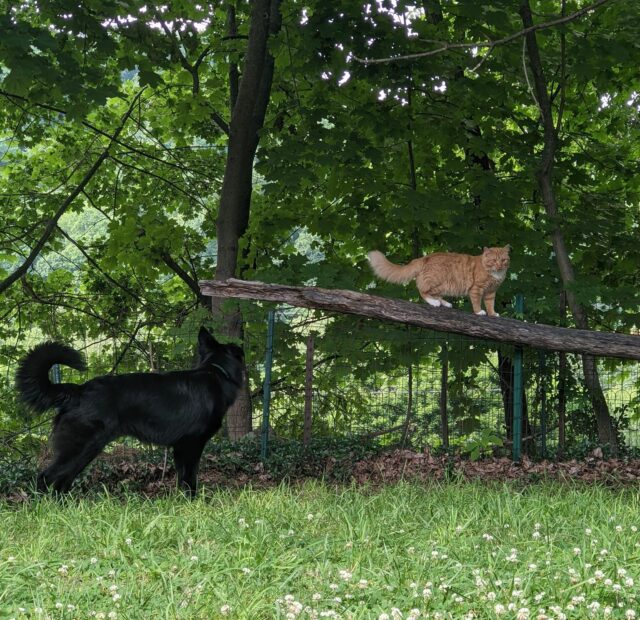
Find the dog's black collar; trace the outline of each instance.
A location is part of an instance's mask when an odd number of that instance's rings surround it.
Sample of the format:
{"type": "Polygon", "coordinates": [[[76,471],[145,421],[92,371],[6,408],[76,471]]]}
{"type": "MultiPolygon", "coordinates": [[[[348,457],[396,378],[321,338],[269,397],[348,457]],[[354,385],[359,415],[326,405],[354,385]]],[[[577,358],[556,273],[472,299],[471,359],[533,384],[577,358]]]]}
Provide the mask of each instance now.
{"type": "Polygon", "coordinates": [[[224,374],[227,379],[231,380],[231,378],[227,370],[223,367],[218,364],[211,362],[210,365],[211,366],[218,369],[219,370],[224,374]]]}

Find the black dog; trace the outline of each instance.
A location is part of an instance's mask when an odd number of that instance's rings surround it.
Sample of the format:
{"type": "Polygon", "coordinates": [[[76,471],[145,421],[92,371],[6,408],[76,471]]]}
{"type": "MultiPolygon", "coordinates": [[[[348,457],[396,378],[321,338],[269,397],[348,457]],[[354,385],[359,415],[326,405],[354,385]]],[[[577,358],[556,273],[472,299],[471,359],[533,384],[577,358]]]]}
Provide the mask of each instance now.
{"type": "Polygon", "coordinates": [[[159,373],[139,373],[97,377],[83,384],[52,384],[49,379],[49,370],[56,362],[82,371],[86,367],[82,355],[70,347],[50,341],[37,346],[22,360],[16,375],[17,388],[23,401],[38,413],[54,407],[58,408],[52,432],[53,458],[51,464],[38,475],[38,489],[42,491],[50,487],[61,492],[67,491],[81,471],[113,440],[122,436],[132,436],[144,442],[172,447],[179,486],[193,496],[196,490],[198,466],[205,444],[220,429],[225,413],[235,400],[243,382],[243,350],[237,345],[219,343],[205,328],[201,328],[198,337],[198,362],[193,370],[159,373]]]}

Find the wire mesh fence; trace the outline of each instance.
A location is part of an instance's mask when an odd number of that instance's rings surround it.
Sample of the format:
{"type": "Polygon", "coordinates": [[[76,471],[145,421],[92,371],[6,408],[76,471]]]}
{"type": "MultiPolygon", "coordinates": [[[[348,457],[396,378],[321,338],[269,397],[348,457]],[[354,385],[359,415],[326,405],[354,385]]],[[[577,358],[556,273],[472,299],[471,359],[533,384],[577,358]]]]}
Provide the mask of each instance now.
{"type": "MultiPolygon", "coordinates": [[[[487,453],[497,447],[508,448],[513,443],[516,381],[514,365],[517,347],[445,333],[299,309],[279,309],[275,314],[270,415],[270,431],[277,436],[305,440],[312,436],[359,435],[389,445],[401,445],[414,448],[456,448],[481,445],[487,448],[487,453]]],[[[580,356],[525,348],[522,352],[522,451],[536,457],[567,454],[598,442],[597,416],[586,384],[580,356]]],[[[622,448],[640,449],[640,404],[638,393],[640,378],[638,362],[615,359],[598,359],[597,371],[609,413],[622,448]]],[[[261,391],[254,392],[255,400],[261,399],[261,391]]]]}
{"type": "MultiPolygon", "coordinates": [[[[308,443],[311,438],[359,437],[386,446],[458,450],[480,449],[480,453],[510,452],[514,438],[515,372],[516,347],[385,322],[288,307],[275,308],[271,376],[267,386],[271,402],[265,403],[265,363],[267,348],[267,307],[255,303],[241,302],[247,365],[247,395],[245,411],[230,412],[224,432],[235,438],[234,421],[246,417],[243,428],[252,428],[254,437],[261,434],[265,412],[269,417],[265,440],[274,437],[308,443]]],[[[522,352],[522,451],[536,457],[571,454],[577,446],[598,444],[597,416],[585,384],[580,356],[525,348],[522,352]]],[[[192,325],[179,328],[140,330],[135,337],[88,337],[68,343],[86,354],[89,369],[82,373],[61,367],[61,381],[80,382],[101,374],[138,371],[151,372],[189,368],[193,365],[198,326],[192,325]]],[[[640,450],[640,376],[638,362],[599,358],[597,368],[605,399],[622,447],[640,450]]],[[[24,332],[18,341],[4,343],[0,349],[0,419],[13,438],[24,423],[13,382],[18,360],[27,350],[45,338],[41,333],[24,332]]],[[[34,431],[41,435],[49,429],[45,426],[34,431]]]]}

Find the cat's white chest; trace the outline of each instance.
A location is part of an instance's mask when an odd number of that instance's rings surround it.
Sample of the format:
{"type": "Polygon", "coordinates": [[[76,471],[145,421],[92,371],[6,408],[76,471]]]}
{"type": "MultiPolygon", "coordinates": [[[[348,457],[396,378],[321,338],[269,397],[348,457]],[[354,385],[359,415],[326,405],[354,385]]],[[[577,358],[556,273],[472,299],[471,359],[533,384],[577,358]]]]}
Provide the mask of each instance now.
{"type": "Polygon", "coordinates": [[[506,273],[507,269],[502,269],[504,270],[495,271],[491,271],[490,273],[492,277],[493,278],[497,281],[501,281],[504,280],[506,273]]]}

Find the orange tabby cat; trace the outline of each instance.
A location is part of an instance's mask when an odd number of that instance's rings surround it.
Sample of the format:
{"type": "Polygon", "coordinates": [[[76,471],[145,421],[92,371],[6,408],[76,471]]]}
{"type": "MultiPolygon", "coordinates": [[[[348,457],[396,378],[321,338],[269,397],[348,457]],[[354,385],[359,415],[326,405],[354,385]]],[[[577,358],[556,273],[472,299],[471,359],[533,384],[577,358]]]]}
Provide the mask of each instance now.
{"type": "Polygon", "coordinates": [[[369,251],[368,259],[375,274],[382,279],[394,283],[406,283],[414,279],[420,294],[427,303],[433,306],[451,307],[450,303],[444,300],[444,296],[469,296],[475,314],[482,315],[499,316],[494,309],[496,290],[504,280],[509,266],[509,245],[502,248],[485,248],[482,254],[478,256],[454,253],[436,253],[413,260],[405,265],[396,265],[388,261],[380,251],[369,251]],[[481,308],[481,300],[484,299],[486,313],[481,308]]]}

